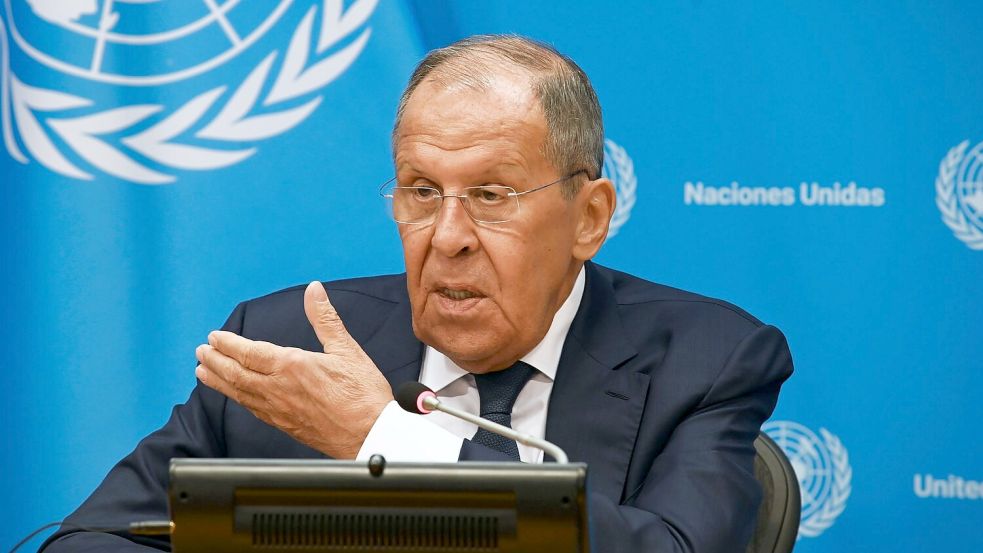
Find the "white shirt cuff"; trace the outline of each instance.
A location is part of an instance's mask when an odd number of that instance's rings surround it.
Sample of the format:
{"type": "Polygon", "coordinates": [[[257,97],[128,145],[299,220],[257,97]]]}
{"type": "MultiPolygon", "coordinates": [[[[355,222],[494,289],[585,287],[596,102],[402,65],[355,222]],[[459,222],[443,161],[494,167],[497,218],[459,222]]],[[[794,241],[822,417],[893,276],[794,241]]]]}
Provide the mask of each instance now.
{"type": "Polygon", "coordinates": [[[382,454],[388,461],[407,462],[457,462],[464,440],[427,419],[423,415],[413,414],[402,409],[396,401],[391,401],[384,409],[371,428],[358,453],[356,460],[365,462],[372,454],[382,454]]]}

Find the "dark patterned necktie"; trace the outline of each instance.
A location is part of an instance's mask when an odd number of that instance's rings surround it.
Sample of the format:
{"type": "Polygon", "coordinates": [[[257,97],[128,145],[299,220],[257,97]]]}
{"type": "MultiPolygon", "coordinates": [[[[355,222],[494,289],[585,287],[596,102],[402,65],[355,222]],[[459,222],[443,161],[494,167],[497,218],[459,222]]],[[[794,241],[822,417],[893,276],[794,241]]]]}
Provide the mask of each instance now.
{"type": "MultiPolygon", "coordinates": [[[[474,375],[479,394],[480,406],[480,417],[511,428],[511,418],[513,406],[520,391],[537,370],[524,362],[519,361],[510,367],[501,371],[474,375]]],[[[516,461],[520,459],[516,442],[480,428],[471,441],[507,454],[516,461]]]]}

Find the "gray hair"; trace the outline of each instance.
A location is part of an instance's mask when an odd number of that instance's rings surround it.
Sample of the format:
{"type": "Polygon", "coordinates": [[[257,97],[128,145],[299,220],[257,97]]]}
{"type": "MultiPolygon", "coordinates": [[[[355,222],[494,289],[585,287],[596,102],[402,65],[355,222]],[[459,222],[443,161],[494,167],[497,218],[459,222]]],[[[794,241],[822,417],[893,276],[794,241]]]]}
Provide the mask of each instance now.
{"type": "MultiPolygon", "coordinates": [[[[514,35],[476,35],[431,51],[416,67],[400,99],[392,135],[392,147],[396,150],[399,128],[409,98],[419,85],[429,77],[479,90],[487,90],[490,85],[489,76],[504,65],[529,72],[533,90],[541,105],[548,129],[543,154],[554,166],[565,174],[586,170],[590,178],[599,178],[603,162],[604,132],[599,102],[587,75],[577,64],[551,46],[531,39],[514,35]]],[[[574,179],[563,185],[564,194],[569,198],[574,196],[582,184],[582,179],[574,179]]]]}

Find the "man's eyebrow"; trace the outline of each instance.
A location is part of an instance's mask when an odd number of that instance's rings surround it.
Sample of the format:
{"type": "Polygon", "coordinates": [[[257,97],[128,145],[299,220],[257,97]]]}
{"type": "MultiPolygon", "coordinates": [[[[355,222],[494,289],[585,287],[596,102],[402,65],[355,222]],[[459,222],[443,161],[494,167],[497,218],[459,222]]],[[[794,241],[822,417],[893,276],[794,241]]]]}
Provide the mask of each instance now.
{"type": "Polygon", "coordinates": [[[507,160],[500,160],[492,167],[487,168],[485,171],[478,172],[475,176],[481,179],[491,181],[498,181],[494,184],[502,184],[511,185],[515,183],[521,184],[527,178],[527,174],[525,166],[519,163],[507,160]]]}
{"type": "MultiPolygon", "coordinates": [[[[485,183],[509,185],[523,183],[523,168],[520,164],[508,163],[499,163],[483,171],[477,171],[471,175],[472,184],[476,185],[485,183]]],[[[436,183],[440,181],[428,173],[407,162],[396,164],[395,170],[396,176],[407,179],[412,178],[421,178],[436,183]]]]}
{"type": "Polygon", "coordinates": [[[395,175],[398,177],[412,178],[419,177],[428,178],[425,172],[418,169],[413,165],[406,162],[395,164],[395,175]]]}
{"type": "Polygon", "coordinates": [[[395,171],[398,172],[405,170],[415,170],[415,167],[410,163],[406,161],[401,161],[397,160],[395,163],[395,171]]]}

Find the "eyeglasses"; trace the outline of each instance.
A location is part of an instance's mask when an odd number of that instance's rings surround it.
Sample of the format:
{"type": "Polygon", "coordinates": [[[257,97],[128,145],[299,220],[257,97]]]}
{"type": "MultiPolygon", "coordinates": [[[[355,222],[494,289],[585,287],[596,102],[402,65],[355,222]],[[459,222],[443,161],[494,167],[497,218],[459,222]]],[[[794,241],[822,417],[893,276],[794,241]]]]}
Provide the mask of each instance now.
{"type": "Polygon", "coordinates": [[[468,215],[476,222],[493,224],[508,222],[517,216],[520,211],[519,196],[536,192],[565,181],[585,171],[579,170],[552,182],[518,193],[512,187],[499,185],[487,185],[464,188],[461,194],[443,194],[438,189],[427,186],[398,186],[395,177],[382,185],[380,193],[385,200],[391,216],[396,222],[403,224],[425,225],[433,223],[442,206],[444,198],[458,198],[468,215]]]}

